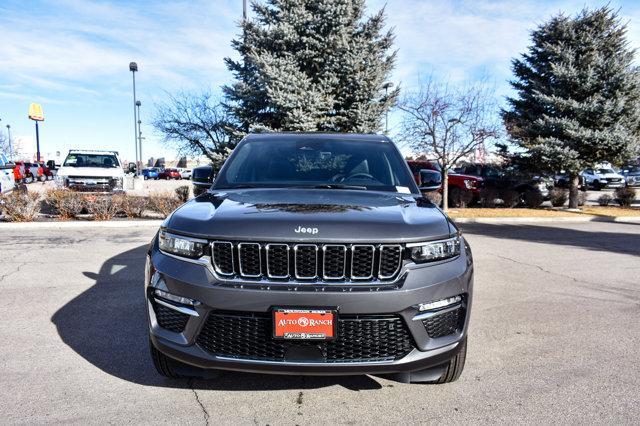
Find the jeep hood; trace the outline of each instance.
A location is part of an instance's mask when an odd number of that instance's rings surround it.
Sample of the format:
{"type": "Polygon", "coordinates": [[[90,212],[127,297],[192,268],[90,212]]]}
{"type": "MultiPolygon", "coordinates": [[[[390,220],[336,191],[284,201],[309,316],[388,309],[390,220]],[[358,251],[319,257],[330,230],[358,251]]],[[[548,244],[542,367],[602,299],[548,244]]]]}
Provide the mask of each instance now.
{"type": "Polygon", "coordinates": [[[63,166],[58,169],[57,174],[61,176],[69,176],[92,177],[124,177],[124,171],[120,168],[92,167],[75,167],[63,166]]]}
{"type": "Polygon", "coordinates": [[[252,241],[395,242],[407,242],[448,237],[455,229],[444,214],[431,202],[410,195],[369,191],[283,188],[279,189],[262,189],[230,190],[226,192],[209,192],[181,206],[163,224],[164,228],[188,235],[213,238],[252,241]]]}

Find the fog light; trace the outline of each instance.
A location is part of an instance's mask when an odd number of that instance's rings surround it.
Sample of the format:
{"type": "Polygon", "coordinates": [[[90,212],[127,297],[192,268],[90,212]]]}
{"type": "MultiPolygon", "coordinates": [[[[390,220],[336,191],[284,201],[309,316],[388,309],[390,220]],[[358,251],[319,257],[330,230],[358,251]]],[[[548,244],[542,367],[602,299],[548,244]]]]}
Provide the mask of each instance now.
{"type": "Polygon", "coordinates": [[[155,289],[154,294],[155,296],[160,297],[166,300],[170,301],[184,305],[194,306],[200,303],[194,300],[184,297],[178,296],[159,289],[155,289]]]}
{"type": "Polygon", "coordinates": [[[422,312],[423,311],[428,311],[432,310],[441,309],[461,302],[462,298],[459,294],[456,296],[439,300],[434,302],[424,303],[418,304],[418,310],[422,312]]]}

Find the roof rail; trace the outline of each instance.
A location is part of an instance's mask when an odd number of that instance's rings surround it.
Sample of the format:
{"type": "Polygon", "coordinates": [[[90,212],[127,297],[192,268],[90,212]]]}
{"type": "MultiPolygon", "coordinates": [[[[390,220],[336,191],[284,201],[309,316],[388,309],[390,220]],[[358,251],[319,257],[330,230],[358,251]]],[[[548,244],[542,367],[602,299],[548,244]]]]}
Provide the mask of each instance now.
{"type": "Polygon", "coordinates": [[[77,148],[73,148],[68,150],[70,151],[68,152],[75,151],[91,152],[100,153],[114,153],[119,156],[119,152],[114,150],[99,150],[89,149],[77,148]]]}

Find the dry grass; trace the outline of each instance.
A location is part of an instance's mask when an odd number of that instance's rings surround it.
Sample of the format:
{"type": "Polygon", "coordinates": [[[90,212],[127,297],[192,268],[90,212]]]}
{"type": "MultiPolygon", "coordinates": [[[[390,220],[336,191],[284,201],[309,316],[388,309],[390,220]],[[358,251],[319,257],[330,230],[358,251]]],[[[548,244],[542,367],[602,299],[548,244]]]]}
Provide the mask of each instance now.
{"type": "Polygon", "coordinates": [[[168,193],[152,193],[148,198],[148,205],[151,210],[156,212],[160,214],[165,218],[181,205],[184,204],[179,200],[178,200],[174,194],[168,193]]]}
{"type": "Polygon", "coordinates": [[[0,205],[0,209],[4,214],[6,220],[14,222],[26,222],[33,221],[38,215],[40,208],[40,195],[21,191],[14,191],[13,193],[6,195],[0,195],[0,199],[2,202],[0,205]]]}
{"type": "Polygon", "coordinates": [[[451,209],[448,213],[451,218],[489,218],[512,217],[571,217],[589,215],[611,217],[626,216],[624,217],[635,216],[640,216],[640,208],[625,208],[613,206],[602,207],[598,206],[583,207],[579,212],[546,208],[542,209],[512,208],[513,209],[499,208],[480,208],[458,209],[451,209]]]}

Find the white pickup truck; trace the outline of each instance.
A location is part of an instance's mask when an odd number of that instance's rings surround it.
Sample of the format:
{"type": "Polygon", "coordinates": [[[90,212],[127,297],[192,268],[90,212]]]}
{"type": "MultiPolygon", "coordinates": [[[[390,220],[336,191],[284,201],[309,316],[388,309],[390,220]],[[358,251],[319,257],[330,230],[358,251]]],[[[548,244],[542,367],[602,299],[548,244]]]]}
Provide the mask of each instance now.
{"type": "Polygon", "coordinates": [[[65,160],[62,165],[58,170],[55,178],[56,185],[61,188],[66,188],[79,191],[111,193],[124,192],[124,184],[125,174],[117,151],[80,150],[70,150],[65,160]]]}
{"type": "Polygon", "coordinates": [[[14,164],[9,162],[7,158],[4,154],[0,153],[0,194],[5,194],[10,192],[14,190],[15,185],[14,170],[14,164]]]}

